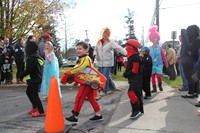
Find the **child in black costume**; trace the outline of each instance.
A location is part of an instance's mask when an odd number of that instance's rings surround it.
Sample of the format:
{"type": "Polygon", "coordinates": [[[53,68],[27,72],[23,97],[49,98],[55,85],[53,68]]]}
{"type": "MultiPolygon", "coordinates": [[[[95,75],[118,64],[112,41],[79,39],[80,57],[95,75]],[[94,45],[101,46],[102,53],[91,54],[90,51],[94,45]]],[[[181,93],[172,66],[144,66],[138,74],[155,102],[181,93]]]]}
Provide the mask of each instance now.
{"type": "Polygon", "coordinates": [[[126,44],[127,56],[128,61],[127,66],[125,71],[122,75],[126,78],[128,78],[129,86],[128,93],[128,97],[129,97],[132,108],[132,113],[130,117],[132,118],[136,118],[142,113],[144,113],[143,109],[142,96],[142,64],[141,66],[142,61],[141,57],[139,55],[138,48],[142,47],[141,46],[136,40],[132,39],[130,40],[128,40],[126,44]]]}
{"type": "Polygon", "coordinates": [[[152,59],[150,55],[149,54],[150,51],[148,47],[143,47],[142,49],[141,47],[140,55],[142,58],[143,70],[143,74],[142,78],[143,76],[142,88],[145,93],[144,99],[149,99],[151,96],[151,91],[150,84],[152,69],[152,59]]]}
{"type": "Polygon", "coordinates": [[[29,114],[33,116],[31,117],[38,117],[45,116],[45,115],[42,103],[39,96],[38,91],[39,85],[41,84],[42,80],[42,67],[44,63],[44,62],[41,56],[39,55],[38,50],[38,46],[35,42],[31,41],[26,47],[26,50],[25,50],[27,58],[26,61],[26,66],[25,71],[21,74],[19,78],[22,79],[24,76],[28,85],[26,91],[26,93],[32,105],[32,109],[27,112],[29,114]]]}
{"type": "Polygon", "coordinates": [[[10,59],[7,55],[4,59],[4,62],[1,68],[2,71],[5,79],[6,80],[5,83],[6,85],[11,84],[10,80],[11,82],[12,68],[10,61],[10,59]]]}

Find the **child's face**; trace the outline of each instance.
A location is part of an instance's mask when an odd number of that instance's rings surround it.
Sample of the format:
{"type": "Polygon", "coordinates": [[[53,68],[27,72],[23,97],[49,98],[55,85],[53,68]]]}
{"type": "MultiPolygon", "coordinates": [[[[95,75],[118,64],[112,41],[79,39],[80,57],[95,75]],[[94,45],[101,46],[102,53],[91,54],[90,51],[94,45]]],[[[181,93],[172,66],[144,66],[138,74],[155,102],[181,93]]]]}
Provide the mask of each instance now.
{"type": "Polygon", "coordinates": [[[52,52],[52,47],[49,45],[45,45],[44,50],[46,54],[48,54],[52,52]]]}
{"type": "Polygon", "coordinates": [[[79,57],[82,56],[86,55],[88,53],[88,49],[85,49],[80,45],[76,47],[76,53],[79,57]]]}
{"type": "Polygon", "coordinates": [[[143,55],[145,55],[146,52],[144,51],[139,52],[143,55]]]}
{"type": "Polygon", "coordinates": [[[10,61],[7,59],[5,59],[5,63],[8,63],[10,61]]]}

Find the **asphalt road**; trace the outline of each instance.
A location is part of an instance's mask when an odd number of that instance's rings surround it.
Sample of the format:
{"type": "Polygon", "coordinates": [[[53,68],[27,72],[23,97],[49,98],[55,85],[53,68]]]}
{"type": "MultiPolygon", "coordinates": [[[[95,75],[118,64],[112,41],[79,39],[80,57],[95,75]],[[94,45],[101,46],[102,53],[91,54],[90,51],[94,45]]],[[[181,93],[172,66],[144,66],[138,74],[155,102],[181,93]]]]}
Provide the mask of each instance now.
{"type": "MultiPolygon", "coordinates": [[[[25,90],[26,86],[6,86],[2,87],[1,85],[0,90],[0,133],[33,133],[41,131],[44,127],[45,117],[40,117],[34,118],[27,114],[27,110],[31,109],[31,105],[25,93],[25,90]]],[[[81,112],[79,116],[79,123],[77,126],[73,126],[72,128],[67,124],[69,123],[65,123],[66,128],[69,129],[69,133],[76,133],[99,132],[104,132],[104,130],[111,118],[113,113],[115,110],[120,100],[120,98],[124,92],[125,91],[116,91],[113,93],[105,96],[98,100],[101,107],[101,111],[104,117],[104,121],[103,122],[93,123],[89,122],[89,118],[94,116],[93,111],[93,110],[91,106],[87,100],[85,102],[81,110],[81,112]]],[[[62,88],[62,96],[63,94],[62,103],[62,108],[64,116],[67,117],[71,115],[71,111],[73,108],[74,101],[77,90],[77,87],[65,86],[60,88],[62,88]]],[[[116,84],[118,88],[124,89],[128,88],[127,87],[126,83],[120,83],[120,82],[116,84]]],[[[45,110],[46,108],[47,100],[43,100],[41,97],[44,108],[45,110]]]]}

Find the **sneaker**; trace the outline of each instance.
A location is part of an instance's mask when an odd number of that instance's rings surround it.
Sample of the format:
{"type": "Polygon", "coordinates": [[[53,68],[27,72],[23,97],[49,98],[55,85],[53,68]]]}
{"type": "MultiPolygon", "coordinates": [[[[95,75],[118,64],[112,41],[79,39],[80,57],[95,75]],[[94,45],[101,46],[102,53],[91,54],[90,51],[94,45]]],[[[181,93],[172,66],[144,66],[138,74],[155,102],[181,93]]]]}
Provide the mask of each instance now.
{"type": "Polygon", "coordinates": [[[78,124],[78,118],[77,118],[73,115],[67,118],[64,118],[72,124],[78,124]]]}
{"type": "Polygon", "coordinates": [[[159,90],[162,91],[163,91],[163,90],[162,86],[159,86],[159,90]]]}
{"type": "Polygon", "coordinates": [[[113,92],[113,90],[111,90],[106,93],[108,94],[112,94],[113,92]]]}
{"type": "Polygon", "coordinates": [[[185,98],[194,98],[194,95],[192,94],[185,94],[187,95],[183,95],[180,97],[185,98]]]}
{"type": "Polygon", "coordinates": [[[144,99],[146,99],[146,100],[151,98],[151,96],[145,96],[144,99]]]}
{"type": "Polygon", "coordinates": [[[99,95],[102,96],[104,96],[106,93],[102,91],[101,91],[99,95]]]}
{"type": "Polygon", "coordinates": [[[36,112],[37,111],[39,110],[36,108],[34,109],[32,109],[27,112],[27,113],[31,115],[31,114],[36,112]]]}
{"type": "Polygon", "coordinates": [[[134,113],[133,111],[130,117],[130,118],[134,119],[138,117],[140,117],[138,116],[142,113],[139,111],[134,111],[134,113]]]}
{"type": "Polygon", "coordinates": [[[88,120],[90,120],[90,121],[94,122],[103,121],[104,119],[102,115],[98,116],[96,115],[88,120]]]}
{"type": "Polygon", "coordinates": [[[122,89],[118,88],[116,88],[112,90],[116,91],[122,91],[122,89]]]}
{"type": "Polygon", "coordinates": [[[200,102],[199,102],[195,104],[195,107],[200,107],[200,102]]]}
{"type": "Polygon", "coordinates": [[[35,112],[31,114],[33,118],[34,117],[41,117],[45,116],[45,113],[41,113],[38,111],[35,112]]]}
{"type": "Polygon", "coordinates": [[[179,88],[179,91],[188,91],[188,88],[179,88]]]}
{"type": "Polygon", "coordinates": [[[198,93],[194,93],[193,96],[196,98],[198,98],[198,93]]]}

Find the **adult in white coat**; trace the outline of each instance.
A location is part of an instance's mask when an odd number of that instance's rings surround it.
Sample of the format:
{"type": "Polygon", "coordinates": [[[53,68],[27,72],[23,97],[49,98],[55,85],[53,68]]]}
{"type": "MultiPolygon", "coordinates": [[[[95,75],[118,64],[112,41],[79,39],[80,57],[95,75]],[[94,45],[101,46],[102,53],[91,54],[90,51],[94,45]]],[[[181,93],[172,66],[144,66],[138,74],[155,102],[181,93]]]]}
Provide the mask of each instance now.
{"type": "Polygon", "coordinates": [[[113,91],[112,90],[116,89],[115,85],[110,76],[110,73],[111,69],[114,65],[114,50],[118,53],[120,53],[125,56],[127,53],[125,49],[119,45],[114,42],[114,41],[109,39],[111,34],[111,32],[109,28],[106,28],[102,30],[101,39],[98,40],[96,47],[94,51],[94,55],[96,59],[98,62],[98,70],[107,78],[107,82],[106,86],[103,91],[103,96],[105,93],[106,95],[109,90],[113,91]]]}

